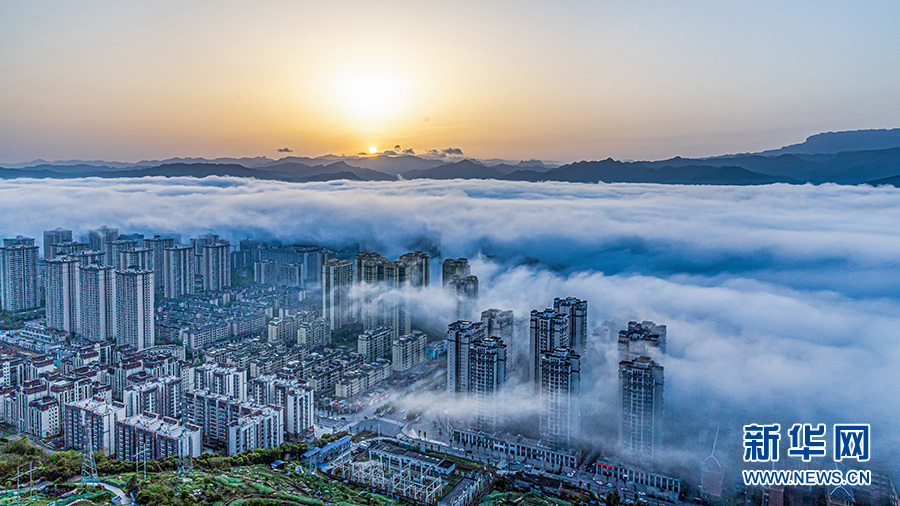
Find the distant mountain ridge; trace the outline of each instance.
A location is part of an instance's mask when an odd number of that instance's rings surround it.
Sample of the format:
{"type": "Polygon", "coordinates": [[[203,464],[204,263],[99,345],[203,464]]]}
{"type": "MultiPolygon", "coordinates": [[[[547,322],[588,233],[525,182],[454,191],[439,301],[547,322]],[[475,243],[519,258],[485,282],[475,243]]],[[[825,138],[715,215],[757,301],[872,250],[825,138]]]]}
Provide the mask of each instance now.
{"type": "Polygon", "coordinates": [[[675,158],[657,161],[618,161],[611,158],[597,161],[582,161],[558,166],[537,160],[519,161],[462,159],[440,160],[409,155],[358,157],[327,155],[314,158],[290,156],[277,160],[264,157],[206,159],[202,158],[181,158],[132,164],[120,162],[85,161],[51,162],[39,160],[31,165],[11,164],[0,168],[0,178],[43,178],[194,177],[226,176],[297,182],[341,180],[368,181],[395,181],[399,179],[492,179],[497,180],[578,182],[737,185],[824,183],[853,184],[886,184],[900,186],[900,129],[824,133],[811,136],[802,143],[764,152],[706,158],[675,158]]]}
{"type": "Polygon", "coordinates": [[[810,136],[802,143],[786,146],[779,149],[760,152],[759,155],[769,156],[783,154],[834,154],[849,151],[869,151],[900,147],[900,128],[893,129],[876,129],[836,132],[825,132],[810,136]]]}

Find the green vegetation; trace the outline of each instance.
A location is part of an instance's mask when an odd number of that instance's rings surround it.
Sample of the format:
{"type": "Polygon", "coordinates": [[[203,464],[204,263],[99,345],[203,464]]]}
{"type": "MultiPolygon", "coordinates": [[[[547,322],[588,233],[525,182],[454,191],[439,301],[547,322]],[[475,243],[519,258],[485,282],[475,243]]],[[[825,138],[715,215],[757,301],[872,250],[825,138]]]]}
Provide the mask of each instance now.
{"type": "Polygon", "coordinates": [[[236,269],[232,270],[232,287],[239,288],[243,288],[249,286],[254,280],[254,273],[252,267],[241,269],[236,269]]]}
{"type": "MultiPolygon", "coordinates": [[[[308,468],[304,468],[304,473],[298,475],[293,469],[300,463],[290,462],[281,470],[273,470],[267,465],[254,465],[213,472],[196,470],[188,476],[167,472],[152,474],[146,483],[140,485],[137,495],[137,503],[158,506],[207,505],[250,506],[289,505],[325,506],[330,503],[342,506],[392,506],[398,503],[392,499],[366,492],[361,488],[310,472],[308,468]]],[[[116,481],[131,481],[133,474],[128,473],[115,477],[116,481]]]]}
{"type": "Polygon", "coordinates": [[[333,345],[331,346],[338,348],[344,346],[354,349],[357,347],[357,343],[358,335],[364,331],[362,324],[353,324],[349,326],[341,329],[337,329],[333,332],[332,341],[333,345]]]}
{"type": "Polygon", "coordinates": [[[326,445],[343,437],[348,435],[348,432],[344,431],[339,432],[330,434],[324,434],[322,437],[315,441],[314,445],[317,447],[322,447],[326,445]]]}
{"type": "MultiPolygon", "coordinates": [[[[56,452],[51,454],[31,445],[24,438],[14,440],[0,440],[0,484],[5,488],[15,487],[14,482],[18,466],[27,471],[30,461],[35,469],[33,476],[35,481],[42,479],[59,483],[80,475],[82,458],[79,451],[70,451],[56,452]]],[[[244,466],[262,464],[267,465],[277,460],[287,460],[296,459],[307,450],[307,443],[284,443],[275,449],[261,449],[228,457],[215,454],[204,454],[194,460],[194,467],[206,470],[221,470],[244,466]]],[[[108,458],[103,452],[95,452],[95,460],[100,476],[117,475],[134,471],[134,463],[108,458]]],[[[171,472],[177,470],[177,457],[147,462],[147,473],[171,472]]]]}
{"type": "MultiPolygon", "coordinates": [[[[101,453],[94,454],[98,470],[104,481],[118,484],[127,493],[134,493],[138,504],[157,506],[279,506],[284,505],[327,506],[399,506],[405,502],[371,492],[367,489],[322,475],[306,466],[300,474],[295,471],[300,457],[308,448],[305,442],[283,444],[273,449],[262,449],[228,457],[218,454],[209,453],[193,459],[194,471],[186,475],[176,473],[177,458],[147,462],[147,476],[135,475],[134,463],[112,459],[101,453]],[[277,460],[287,461],[285,465],[273,470],[270,465],[277,460]]],[[[56,485],[36,493],[28,506],[45,506],[55,501],[57,506],[79,506],[92,504],[108,504],[112,497],[108,492],[90,488],[84,489],[67,481],[81,473],[81,454],[75,450],[49,454],[21,439],[13,440],[0,439],[0,478],[7,489],[15,486],[16,465],[27,469],[29,461],[34,461],[34,479],[52,480],[56,485]],[[75,492],[63,498],[67,491],[75,492]]],[[[538,494],[506,490],[506,481],[501,479],[482,504],[514,504],[520,506],[562,506],[583,505],[596,496],[566,490],[561,498],[538,494]]],[[[481,464],[468,459],[426,451],[431,455],[454,461],[459,471],[484,470],[481,464]]],[[[324,436],[312,443],[320,447],[344,436],[344,431],[324,436]]],[[[0,506],[18,504],[13,496],[0,493],[0,506]]],[[[614,493],[607,498],[606,506],[619,506],[618,496],[614,493]]]]}
{"type": "Polygon", "coordinates": [[[16,330],[24,327],[24,317],[20,314],[14,314],[7,310],[2,310],[0,313],[0,330],[16,330]]]}

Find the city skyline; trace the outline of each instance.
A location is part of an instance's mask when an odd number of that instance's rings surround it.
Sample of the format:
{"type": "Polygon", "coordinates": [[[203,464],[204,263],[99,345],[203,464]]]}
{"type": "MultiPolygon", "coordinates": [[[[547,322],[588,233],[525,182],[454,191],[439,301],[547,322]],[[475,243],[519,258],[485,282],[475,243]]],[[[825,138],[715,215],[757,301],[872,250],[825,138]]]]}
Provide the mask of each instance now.
{"type": "Polygon", "coordinates": [[[900,3],[891,0],[614,2],[601,1],[315,2],[286,0],[125,3],[0,0],[0,484],[0,505],[25,499],[32,504],[79,502],[134,504],[370,504],[570,506],[900,506],[899,397],[880,388],[900,383],[900,228],[900,3]]]}

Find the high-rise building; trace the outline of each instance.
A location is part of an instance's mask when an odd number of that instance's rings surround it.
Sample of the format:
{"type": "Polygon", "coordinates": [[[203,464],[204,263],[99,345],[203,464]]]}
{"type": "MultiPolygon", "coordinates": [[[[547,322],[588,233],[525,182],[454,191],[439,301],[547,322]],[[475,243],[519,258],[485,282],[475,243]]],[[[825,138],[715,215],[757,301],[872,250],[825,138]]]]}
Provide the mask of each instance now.
{"type": "Polygon", "coordinates": [[[250,381],[248,397],[250,401],[260,405],[274,405],[284,408],[284,431],[286,439],[297,440],[302,438],[303,434],[313,427],[314,419],[314,394],[312,389],[304,385],[299,380],[273,375],[262,375],[250,381]]]}
{"type": "Polygon", "coordinates": [[[129,345],[139,350],[151,347],[155,345],[154,308],[154,280],[152,271],[139,269],[127,269],[115,271],[116,302],[116,340],[119,345],[129,345]]]}
{"type": "Polygon", "coordinates": [[[573,348],[577,353],[584,353],[587,345],[587,301],[578,299],[574,297],[568,297],[564,299],[560,298],[554,298],[553,307],[557,313],[566,315],[568,320],[569,334],[569,346],[573,348]]]}
{"type": "Polygon", "coordinates": [[[361,252],[355,257],[354,266],[354,283],[358,284],[365,283],[374,284],[384,280],[384,265],[389,262],[378,253],[368,252],[361,252]]]}
{"type": "Polygon", "coordinates": [[[251,265],[256,262],[271,262],[277,266],[292,264],[300,267],[302,287],[309,285],[320,285],[324,262],[333,257],[333,252],[316,246],[292,245],[287,246],[275,245],[264,247],[257,241],[242,241],[241,250],[250,254],[243,257],[243,261],[247,262],[251,265]]]}
{"type": "Polygon", "coordinates": [[[543,310],[532,310],[530,316],[529,336],[530,354],[532,365],[531,377],[535,383],[535,387],[539,389],[541,359],[544,352],[556,350],[558,348],[570,348],[570,333],[568,327],[568,318],[563,314],[558,313],[550,307],[543,310]]]}
{"type": "Polygon", "coordinates": [[[74,257],[78,258],[81,265],[84,266],[92,264],[105,264],[105,252],[101,251],[90,250],[84,249],[86,250],[77,251],[74,257]]]}
{"type": "Polygon", "coordinates": [[[357,318],[363,325],[364,329],[373,329],[381,326],[390,328],[393,340],[411,331],[411,317],[403,294],[397,293],[410,286],[411,267],[402,261],[393,262],[387,260],[377,253],[358,253],[354,263],[355,271],[354,281],[362,287],[356,310],[357,318]],[[379,292],[376,287],[392,289],[387,293],[379,292]]]}
{"type": "Polygon", "coordinates": [[[630,361],[641,356],[654,356],[664,355],[666,351],[666,326],[647,321],[640,322],[630,321],[626,330],[618,331],[618,350],[621,361],[630,361]],[[650,350],[657,350],[657,353],[650,350]]]}
{"type": "Polygon", "coordinates": [[[61,241],[47,246],[45,252],[45,260],[48,260],[56,258],[60,256],[79,257],[86,251],[88,246],[86,243],[82,243],[70,241],[61,241]]]}
{"type": "Polygon", "coordinates": [[[482,322],[457,321],[450,324],[448,328],[446,345],[447,351],[447,392],[451,394],[467,393],[469,389],[469,360],[470,356],[469,351],[470,344],[485,337],[482,322]]]}
{"type": "Polygon", "coordinates": [[[152,379],[140,383],[136,383],[124,388],[122,396],[126,409],[126,416],[132,416],[147,412],[174,418],[180,418],[184,388],[182,377],[171,375],[152,379]]]}
{"type": "Polygon", "coordinates": [[[93,264],[80,267],[79,274],[79,331],[85,339],[97,342],[103,342],[116,337],[116,292],[114,267],[97,264],[93,264]]]}
{"type": "Polygon", "coordinates": [[[198,457],[202,450],[201,430],[198,426],[190,424],[181,424],[177,419],[157,414],[145,413],[140,413],[118,420],[115,425],[115,440],[116,446],[115,453],[119,460],[128,461],[165,459],[171,457],[198,457]]]}
{"type": "Polygon", "coordinates": [[[164,266],[164,298],[176,298],[194,293],[194,277],[195,279],[193,247],[178,245],[165,249],[164,266]]]}
{"type": "Polygon", "coordinates": [[[407,253],[399,257],[399,262],[407,266],[409,283],[412,287],[425,287],[430,285],[430,257],[420,251],[415,252],[407,253]]]}
{"type": "Polygon", "coordinates": [[[231,256],[230,252],[231,246],[227,241],[217,241],[215,243],[204,245],[202,251],[202,267],[203,287],[204,291],[219,291],[231,286],[231,256]]]}
{"type": "Polygon", "coordinates": [[[512,310],[489,309],[481,312],[481,321],[485,329],[485,333],[487,337],[498,337],[502,339],[508,350],[512,348],[514,328],[514,315],[512,310]]]}
{"type": "Polygon", "coordinates": [[[451,280],[450,285],[455,291],[457,306],[457,319],[468,319],[472,317],[475,310],[475,305],[478,295],[478,278],[474,275],[468,275],[464,277],[459,277],[451,280]]]}
{"type": "Polygon", "coordinates": [[[382,295],[375,307],[379,315],[378,324],[390,328],[393,340],[411,332],[411,315],[404,292],[410,285],[410,269],[406,264],[399,262],[385,262],[383,284],[392,291],[382,295]]]}
{"type": "Polygon", "coordinates": [[[358,353],[366,357],[366,360],[370,362],[380,358],[389,358],[391,355],[391,344],[393,339],[391,329],[383,327],[379,327],[375,329],[368,329],[358,336],[358,353]]]}
{"type": "Polygon", "coordinates": [[[447,287],[452,280],[470,275],[470,269],[467,258],[461,258],[455,259],[449,258],[444,260],[442,267],[442,286],[447,287]]]}
{"type": "Polygon", "coordinates": [[[153,267],[153,250],[149,248],[136,248],[129,250],[120,252],[120,260],[119,264],[124,268],[135,268],[154,271],[154,279],[157,277],[153,267]]]}
{"type": "Polygon", "coordinates": [[[384,279],[384,265],[389,262],[379,254],[371,252],[361,252],[354,258],[354,275],[353,282],[357,285],[363,285],[354,310],[356,320],[362,323],[364,329],[372,329],[381,326],[383,317],[375,302],[377,294],[373,291],[384,279]]]}
{"type": "Polygon", "coordinates": [[[89,231],[87,243],[88,243],[91,250],[106,252],[108,244],[118,239],[119,237],[118,229],[102,226],[98,229],[89,231]]]}
{"type": "Polygon", "coordinates": [[[325,347],[331,345],[331,333],[328,327],[328,322],[323,318],[312,318],[306,321],[301,321],[298,325],[296,340],[298,345],[304,346],[309,350],[313,350],[325,347]]]}
{"type": "Polygon", "coordinates": [[[301,319],[294,315],[282,317],[276,317],[269,321],[267,325],[267,339],[269,343],[282,343],[295,342],[297,337],[297,333],[301,319]]]}
{"type": "Polygon", "coordinates": [[[144,240],[144,235],[140,233],[133,233],[129,234],[120,234],[118,238],[120,240],[125,240],[130,241],[135,243],[135,247],[142,247],[144,240]]]}
{"type": "Polygon", "coordinates": [[[34,309],[40,306],[40,297],[38,283],[38,246],[34,246],[34,239],[21,236],[14,238],[3,239],[3,247],[0,247],[0,309],[16,312],[34,309]]]}
{"type": "Polygon", "coordinates": [[[185,420],[200,427],[203,439],[206,444],[227,448],[227,456],[259,448],[272,448],[282,443],[284,439],[284,424],[283,407],[271,405],[264,406],[205,391],[185,392],[185,420]]]}
{"type": "Polygon", "coordinates": [[[45,281],[46,319],[48,328],[57,330],[72,334],[80,332],[79,324],[80,292],[80,278],[79,263],[77,259],[64,256],[45,261],[45,281]]]}
{"type": "Polygon", "coordinates": [[[62,428],[66,448],[75,449],[83,449],[89,446],[94,452],[102,451],[111,456],[116,456],[115,433],[114,428],[117,421],[125,418],[125,405],[115,401],[110,402],[98,397],[63,404],[62,428]]]}
{"type": "Polygon", "coordinates": [[[247,401],[248,389],[247,385],[248,375],[248,370],[242,367],[230,367],[207,363],[193,369],[193,385],[195,390],[205,390],[214,394],[223,395],[241,401],[247,401]]]}
{"type": "Polygon", "coordinates": [[[568,444],[577,434],[580,421],[580,403],[577,398],[580,392],[580,356],[568,348],[558,348],[552,351],[546,351],[541,354],[540,367],[540,391],[541,405],[540,432],[543,440],[556,444],[568,444]]]}
{"type": "Polygon", "coordinates": [[[203,249],[205,246],[219,242],[219,236],[216,234],[205,234],[195,238],[191,238],[190,244],[194,251],[194,259],[195,265],[193,270],[197,273],[203,273],[203,264],[202,260],[203,256],[203,249]]]}
{"type": "Polygon", "coordinates": [[[301,287],[305,285],[303,270],[302,264],[290,263],[286,264],[277,262],[270,260],[265,260],[253,263],[254,282],[260,284],[297,287],[301,287]]]}
{"type": "Polygon", "coordinates": [[[448,327],[447,348],[448,371],[447,382],[447,391],[453,395],[467,395],[473,397],[474,407],[472,414],[472,421],[476,429],[484,431],[493,431],[499,419],[496,398],[506,381],[506,346],[500,338],[485,336],[485,326],[480,322],[456,321],[448,327]]]}
{"type": "Polygon", "coordinates": [[[123,269],[129,267],[128,265],[123,265],[123,260],[122,253],[136,249],[138,244],[136,241],[124,239],[117,239],[106,244],[107,261],[117,269],[123,269]]]}
{"type": "Polygon", "coordinates": [[[175,247],[175,242],[174,238],[167,238],[156,235],[143,241],[143,246],[151,251],[151,264],[148,268],[154,271],[155,286],[155,290],[158,295],[163,295],[166,276],[165,275],[165,269],[166,249],[175,247]]]}
{"type": "Polygon", "coordinates": [[[621,411],[620,440],[626,453],[645,458],[653,458],[655,453],[659,450],[662,433],[661,429],[664,405],[664,369],[649,357],[642,356],[630,361],[620,361],[619,366],[619,381],[621,400],[621,411]]]}
{"type": "Polygon", "coordinates": [[[489,432],[496,430],[501,414],[497,409],[498,401],[497,396],[506,382],[506,347],[501,338],[495,337],[486,337],[470,344],[469,351],[469,394],[474,396],[474,427],[479,430],[489,432]]]}
{"type": "Polygon", "coordinates": [[[417,366],[425,361],[425,352],[427,335],[420,331],[413,331],[412,333],[403,336],[393,341],[391,346],[392,370],[399,373],[405,372],[417,366]]]}
{"type": "Polygon", "coordinates": [[[43,232],[43,250],[44,258],[46,261],[55,257],[54,252],[51,247],[60,243],[73,241],[72,231],[60,228],[43,232]]]}
{"type": "Polygon", "coordinates": [[[351,323],[353,314],[349,293],[352,281],[352,263],[346,260],[330,259],[323,266],[323,316],[328,322],[329,330],[339,329],[351,323]]]}

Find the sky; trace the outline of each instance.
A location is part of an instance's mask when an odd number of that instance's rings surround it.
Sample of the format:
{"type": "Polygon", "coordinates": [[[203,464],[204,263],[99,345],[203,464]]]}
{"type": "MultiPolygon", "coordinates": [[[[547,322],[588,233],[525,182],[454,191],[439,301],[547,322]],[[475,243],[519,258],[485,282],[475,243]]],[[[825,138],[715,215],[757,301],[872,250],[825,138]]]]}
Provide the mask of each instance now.
{"type": "Polygon", "coordinates": [[[900,4],[894,1],[624,2],[598,1],[542,2],[517,1],[401,2],[174,2],[63,2],[3,0],[0,11],[0,162],[16,163],[37,159],[98,159],[128,161],[185,156],[277,156],[280,147],[301,155],[351,154],[401,145],[421,151],[457,147],[476,158],[539,159],[564,162],[586,159],[656,159],[756,151],[795,143],[822,131],[896,127],[900,111],[900,4]]]}
{"type": "MultiPolygon", "coordinates": [[[[740,426],[750,423],[871,423],[873,468],[886,464],[900,472],[900,433],[895,429],[900,397],[883,393],[886,385],[900,385],[900,347],[895,336],[900,325],[900,239],[900,188],[825,184],[730,187],[627,184],[534,183],[503,181],[414,181],[291,183],[232,178],[148,178],[134,179],[0,180],[0,238],[23,234],[40,238],[41,231],[60,226],[73,229],[76,236],[104,224],[125,232],[180,234],[183,240],[211,231],[233,241],[247,237],[354,246],[392,258],[419,248],[439,258],[467,256],[479,281],[478,308],[512,309],[519,318],[551,304],[554,297],[575,296],[589,301],[589,347],[583,361],[582,389],[589,435],[601,449],[615,446],[615,332],[632,320],[650,320],[668,327],[665,398],[668,433],[697,443],[699,430],[719,425],[738,449],[723,449],[720,459],[740,459],[740,426]]],[[[453,305],[433,274],[434,287],[411,295],[413,315],[426,315],[433,328],[442,329],[455,318],[453,305]]],[[[516,395],[515,410],[532,409],[537,403],[516,395]]],[[[524,345],[521,331],[511,344],[518,356],[524,345]]],[[[668,447],[698,456],[695,448],[668,447]]],[[[429,398],[428,405],[446,405],[429,398]]]]}

